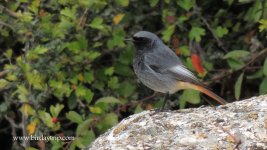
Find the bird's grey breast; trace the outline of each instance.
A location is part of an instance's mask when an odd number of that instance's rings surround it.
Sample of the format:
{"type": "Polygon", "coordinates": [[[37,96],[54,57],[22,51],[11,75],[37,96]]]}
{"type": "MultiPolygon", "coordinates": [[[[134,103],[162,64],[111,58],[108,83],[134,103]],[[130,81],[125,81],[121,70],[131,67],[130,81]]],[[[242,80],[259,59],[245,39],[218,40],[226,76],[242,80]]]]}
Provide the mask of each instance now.
{"type": "Polygon", "coordinates": [[[169,77],[168,74],[166,74],[163,72],[164,70],[163,66],[159,65],[160,64],[164,63],[159,61],[161,61],[163,60],[158,58],[160,57],[155,57],[151,56],[151,53],[143,53],[141,54],[137,54],[134,59],[133,65],[134,71],[138,78],[143,84],[152,89],[155,91],[161,92],[164,93],[168,93],[166,92],[172,93],[176,91],[174,88],[175,84],[174,80],[169,77]]]}
{"type": "Polygon", "coordinates": [[[143,55],[137,54],[136,55],[133,60],[133,68],[136,75],[138,76],[138,72],[140,72],[143,68],[144,70],[144,59],[143,55]]]}

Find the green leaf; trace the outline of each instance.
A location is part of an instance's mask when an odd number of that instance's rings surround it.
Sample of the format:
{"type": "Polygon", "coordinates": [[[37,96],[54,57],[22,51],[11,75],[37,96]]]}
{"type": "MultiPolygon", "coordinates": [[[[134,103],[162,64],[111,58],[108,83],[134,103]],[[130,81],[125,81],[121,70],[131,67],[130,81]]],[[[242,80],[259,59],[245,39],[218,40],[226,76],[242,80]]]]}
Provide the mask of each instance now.
{"type": "Polygon", "coordinates": [[[200,103],[200,93],[198,91],[194,90],[184,90],[182,95],[178,98],[180,98],[180,100],[190,102],[188,103],[196,104],[200,103]]]}
{"type": "Polygon", "coordinates": [[[0,89],[2,89],[6,87],[9,83],[8,81],[4,79],[0,79],[0,89]]]}
{"type": "Polygon", "coordinates": [[[95,60],[95,59],[101,55],[102,54],[96,51],[90,51],[89,54],[88,58],[91,62],[95,60]]]}
{"type": "Polygon", "coordinates": [[[110,113],[106,115],[104,119],[105,124],[109,125],[109,127],[111,127],[117,124],[118,122],[118,116],[114,113],[110,113]]]}
{"type": "Polygon", "coordinates": [[[204,29],[200,27],[192,27],[189,33],[189,36],[190,40],[195,40],[196,42],[200,42],[201,41],[201,37],[205,35],[205,29],[204,29]]]}
{"type": "Polygon", "coordinates": [[[242,50],[234,50],[229,52],[222,58],[226,59],[233,58],[233,59],[237,59],[247,57],[250,53],[248,51],[242,50]]]}
{"type": "Polygon", "coordinates": [[[57,150],[61,149],[64,145],[64,142],[59,140],[50,140],[50,141],[52,145],[51,150],[57,150]]]}
{"type": "Polygon", "coordinates": [[[75,109],[73,108],[77,107],[78,102],[77,104],[77,98],[75,94],[74,93],[70,93],[72,94],[68,97],[67,105],[68,103],[68,108],[71,109],[75,109]]]}
{"type": "Polygon", "coordinates": [[[117,45],[113,42],[115,41],[113,37],[112,39],[110,39],[107,41],[107,45],[108,49],[112,49],[117,45]]]}
{"type": "Polygon", "coordinates": [[[40,54],[44,54],[49,50],[45,47],[41,46],[37,46],[33,51],[35,52],[33,53],[40,54]]]}
{"type": "Polygon", "coordinates": [[[48,113],[44,111],[38,111],[38,113],[41,119],[45,124],[47,126],[51,128],[53,128],[54,124],[52,121],[52,118],[49,113],[48,113]]]}
{"type": "Polygon", "coordinates": [[[181,55],[186,56],[190,56],[190,51],[188,46],[181,46],[180,48],[179,46],[180,53],[181,55]]]}
{"type": "Polygon", "coordinates": [[[17,88],[16,93],[18,93],[18,97],[20,101],[21,102],[28,102],[28,97],[29,93],[25,86],[23,85],[17,85],[17,88]]]}
{"type": "Polygon", "coordinates": [[[118,90],[117,88],[118,93],[124,97],[128,97],[132,95],[135,91],[136,89],[136,85],[132,83],[129,82],[129,81],[125,81],[120,84],[118,90]]]}
{"type": "Polygon", "coordinates": [[[79,85],[75,91],[77,97],[84,97],[86,94],[87,88],[85,86],[81,85],[79,85]]]}
{"type": "Polygon", "coordinates": [[[37,70],[32,71],[34,72],[28,72],[24,73],[26,74],[27,81],[28,79],[29,84],[39,88],[40,89],[42,89],[41,82],[42,84],[42,79],[40,75],[37,71],[37,70]]]}
{"type": "Polygon", "coordinates": [[[118,123],[118,116],[114,113],[108,113],[110,114],[106,114],[105,118],[98,124],[97,123],[97,128],[102,131],[105,131],[118,123]]]}
{"type": "Polygon", "coordinates": [[[119,77],[112,77],[108,82],[108,87],[110,87],[112,89],[117,89],[119,87],[118,78],[119,77]]]}
{"type": "Polygon", "coordinates": [[[262,31],[267,29],[267,19],[262,19],[258,22],[260,23],[259,27],[259,31],[262,32],[262,31]]]}
{"type": "Polygon", "coordinates": [[[84,75],[85,81],[88,83],[92,83],[93,80],[94,82],[94,76],[93,71],[88,71],[90,72],[85,72],[84,75]]]}
{"type": "Polygon", "coordinates": [[[79,143],[81,144],[76,145],[80,148],[84,148],[90,144],[95,138],[95,135],[93,131],[91,130],[84,130],[83,136],[79,137],[74,140],[79,143]]]}
{"type": "Polygon", "coordinates": [[[76,137],[83,136],[86,134],[86,130],[87,132],[90,127],[90,123],[91,124],[93,120],[94,119],[90,118],[86,120],[81,122],[78,126],[76,130],[76,137]]]}
{"type": "Polygon", "coordinates": [[[95,82],[93,83],[93,87],[101,91],[104,91],[105,83],[100,81],[99,82],[95,82]]]}
{"type": "Polygon", "coordinates": [[[49,83],[49,85],[53,91],[53,94],[59,98],[62,98],[65,94],[65,96],[69,96],[71,94],[72,90],[70,89],[70,85],[67,83],[63,84],[62,81],[50,80],[49,83]]]}
{"type": "Polygon", "coordinates": [[[263,67],[263,72],[266,77],[267,77],[267,58],[266,56],[263,67]]]}
{"type": "Polygon", "coordinates": [[[103,97],[97,100],[96,103],[96,104],[103,103],[120,103],[122,102],[118,99],[114,97],[109,96],[107,97],[103,97]]]}
{"type": "Polygon", "coordinates": [[[228,6],[231,6],[234,0],[227,0],[228,6]]]}
{"type": "Polygon", "coordinates": [[[250,6],[248,12],[247,10],[244,18],[244,20],[245,20],[249,22],[254,23],[258,22],[261,17],[263,9],[265,9],[267,8],[263,8],[262,2],[260,1],[255,1],[253,6],[250,6]]]}
{"type": "Polygon", "coordinates": [[[58,116],[60,112],[64,107],[65,106],[61,104],[57,104],[54,106],[55,105],[50,106],[50,112],[52,115],[52,117],[58,117],[58,116]]]}
{"type": "Polygon", "coordinates": [[[66,118],[75,123],[80,124],[83,122],[82,116],[76,112],[74,111],[68,111],[70,112],[66,113],[66,118]]]}
{"type": "Polygon", "coordinates": [[[170,0],[165,0],[166,5],[167,4],[170,4],[170,0]]]}
{"type": "Polygon", "coordinates": [[[97,106],[91,106],[89,107],[91,112],[95,114],[101,114],[103,110],[99,107],[97,106]]]}
{"type": "Polygon", "coordinates": [[[110,76],[114,73],[114,67],[112,66],[113,67],[106,68],[105,71],[105,75],[110,76]]]}
{"type": "Polygon", "coordinates": [[[66,47],[72,52],[76,54],[80,53],[81,49],[81,47],[78,41],[71,41],[73,42],[66,43],[66,47]]]}
{"type": "Polygon", "coordinates": [[[4,54],[5,57],[6,55],[6,57],[10,62],[11,60],[11,58],[13,54],[13,50],[12,49],[8,49],[4,54]]]}
{"type": "Polygon", "coordinates": [[[191,57],[187,57],[185,61],[184,60],[184,65],[190,70],[194,70],[191,57]]]}
{"type": "Polygon", "coordinates": [[[122,76],[131,77],[133,76],[133,72],[132,68],[129,67],[129,65],[126,65],[118,62],[114,65],[115,71],[115,73],[122,76]]]}
{"type": "Polygon", "coordinates": [[[28,91],[24,85],[17,85],[17,92],[24,95],[28,96],[29,95],[28,91]]]}
{"type": "Polygon", "coordinates": [[[76,18],[75,13],[76,13],[76,9],[74,6],[71,10],[69,7],[64,7],[66,8],[62,10],[61,9],[60,14],[70,18],[73,20],[77,19],[76,18]]]}
{"type": "Polygon", "coordinates": [[[27,150],[39,150],[36,148],[32,147],[28,147],[27,150]]]}
{"type": "Polygon", "coordinates": [[[184,15],[179,16],[177,20],[177,21],[179,25],[179,26],[189,19],[189,15],[188,17],[185,13],[184,15]]]}
{"type": "Polygon", "coordinates": [[[246,78],[247,79],[253,80],[254,79],[262,78],[264,76],[263,71],[264,70],[259,70],[257,71],[251,75],[247,75],[246,78]]]}
{"type": "Polygon", "coordinates": [[[107,45],[109,49],[113,49],[115,47],[125,47],[124,38],[125,40],[125,34],[126,34],[124,30],[121,28],[116,29],[115,32],[114,30],[112,34],[112,38],[109,39],[107,43],[107,45]]]}
{"type": "Polygon", "coordinates": [[[30,85],[32,85],[34,89],[36,89],[40,90],[44,89],[45,85],[43,77],[41,75],[37,70],[34,70],[30,72],[25,72],[25,74],[26,78],[30,85]]]}
{"type": "Polygon", "coordinates": [[[90,27],[95,29],[104,30],[105,28],[105,26],[103,24],[103,19],[101,17],[97,17],[93,19],[93,20],[89,25],[90,27]]]}
{"type": "Polygon", "coordinates": [[[116,3],[121,6],[125,7],[129,5],[129,0],[115,0],[116,3]]]}
{"type": "Polygon", "coordinates": [[[168,42],[169,42],[171,37],[174,32],[175,28],[175,25],[171,25],[167,27],[162,33],[163,37],[162,36],[163,41],[168,42]]]}
{"type": "Polygon", "coordinates": [[[213,70],[213,65],[215,65],[211,62],[205,61],[203,61],[204,68],[208,70],[208,71],[213,70]]]}
{"type": "Polygon", "coordinates": [[[223,37],[224,35],[228,34],[228,29],[220,26],[218,26],[214,31],[217,36],[219,37],[223,37]]]}
{"type": "Polygon", "coordinates": [[[239,21],[238,23],[236,23],[232,29],[235,33],[236,32],[240,31],[241,26],[240,28],[241,25],[239,21]]]}
{"type": "Polygon", "coordinates": [[[143,110],[140,104],[138,104],[135,109],[134,111],[134,115],[135,114],[142,112],[143,110]]]}
{"type": "Polygon", "coordinates": [[[192,8],[195,4],[195,0],[178,0],[176,1],[178,5],[187,11],[192,8]]]}
{"type": "Polygon", "coordinates": [[[184,109],[186,105],[186,100],[184,99],[179,99],[179,109],[184,109]]]}
{"type": "Polygon", "coordinates": [[[149,0],[150,6],[153,7],[157,5],[159,1],[160,0],[149,0]]]}
{"type": "Polygon", "coordinates": [[[229,58],[231,59],[227,59],[227,62],[231,69],[237,70],[243,67],[245,64],[242,60],[235,59],[229,58]]]}
{"type": "MultiPolygon", "coordinates": [[[[128,65],[132,63],[133,56],[134,54],[134,50],[130,46],[129,44],[127,48],[126,46],[126,49],[121,52],[119,58],[118,62],[125,65],[128,65]]],[[[117,69],[115,66],[115,70],[117,69]]]]}
{"type": "Polygon", "coordinates": [[[89,103],[90,105],[91,100],[92,101],[94,94],[90,89],[87,89],[85,95],[85,99],[88,105],[89,103]]]}
{"type": "Polygon", "coordinates": [[[84,36],[86,35],[79,34],[75,36],[77,37],[76,38],[78,41],[80,49],[85,50],[89,49],[88,48],[88,39],[84,36]]]}
{"type": "Polygon", "coordinates": [[[239,100],[241,94],[241,90],[242,84],[244,73],[240,74],[240,76],[238,78],[238,79],[235,84],[235,96],[236,100],[239,100]]]}
{"type": "Polygon", "coordinates": [[[265,77],[263,81],[262,81],[260,85],[259,90],[260,95],[266,94],[267,92],[267,77],[265,77]]]}
{"type": "MultiPolygon", "coordinates": [[[[81,139],[79,136],[78,138],[74,138],[76,139],[72,142],[75,146],[76,147],[77,145],[77,148],[82,149],[86,148],[86,145],[83,144],[81,139]]],[[[75,150],[75,148],[72,149],[75,150]]]]}
{"type": "Polygon", "coordinates": [[[29,12],[25,12],[21,13],[23,12],[18,12],[17,14],[19,17],[20,21],[27,23],[31,22],[33,18],[33,14],[29,12]]]}

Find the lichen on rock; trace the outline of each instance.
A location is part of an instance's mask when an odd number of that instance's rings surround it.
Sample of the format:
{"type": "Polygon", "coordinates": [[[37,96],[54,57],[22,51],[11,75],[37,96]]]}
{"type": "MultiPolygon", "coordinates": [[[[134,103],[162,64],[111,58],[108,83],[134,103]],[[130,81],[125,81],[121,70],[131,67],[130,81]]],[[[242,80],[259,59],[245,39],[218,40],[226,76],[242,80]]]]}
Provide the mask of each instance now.
{"type": "Polygon", "coordinates": [[[155,113],[153,110],[149,111],[144,111],[138,114],[135,114],[123,120],[117,125],[95,140],[88,148],[91,150],[125,150],[142,150],[153,149],[163,150],[167,149],[171,150],[196,149],[240,149],[244,150],[251,149],[267,149],[267,95],[263,96],[253,97],[252,98],[216,107],[211,107],[188,109],[155,113]]]}

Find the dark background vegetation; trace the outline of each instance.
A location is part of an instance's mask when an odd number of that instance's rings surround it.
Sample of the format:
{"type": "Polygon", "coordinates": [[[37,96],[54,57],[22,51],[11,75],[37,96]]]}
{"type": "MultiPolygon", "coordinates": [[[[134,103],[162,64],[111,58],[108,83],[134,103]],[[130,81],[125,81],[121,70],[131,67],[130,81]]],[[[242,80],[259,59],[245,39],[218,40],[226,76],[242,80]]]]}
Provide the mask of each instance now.
{"type": "MultiPolygon", "coordinates": [[[[146,30],[156,33],[169,46],[174,50],[188,68],[196,74],[211,89],[230,102],[249,97],[267,93],[267,61],[266,56],[267,2],[263,0],[149,0],[145,1],[136,0],[2,0],[0,4],[0,133],[1,149],[21,149],[26,146],[32,149],[67,149],[84,148],[98,136],[129,115],[147,109],[160,107],[163,98],[159,96],[149,101],[142,101],[141,99],[154,93],[139,83],[132,70],[132,60],[135,51],[132,43],[125,43],[124,39],[130,37],[137,31],[146,30]],[[13,141],[12,135],[76,136],[75,141],[13,141]]],[[[167,107],[171,109],[179,109],[199,106],[205,104],[204,99],[211,100],[206,97],[201,97],[197,91],[185,90],[172,95],[167,107]]]]}

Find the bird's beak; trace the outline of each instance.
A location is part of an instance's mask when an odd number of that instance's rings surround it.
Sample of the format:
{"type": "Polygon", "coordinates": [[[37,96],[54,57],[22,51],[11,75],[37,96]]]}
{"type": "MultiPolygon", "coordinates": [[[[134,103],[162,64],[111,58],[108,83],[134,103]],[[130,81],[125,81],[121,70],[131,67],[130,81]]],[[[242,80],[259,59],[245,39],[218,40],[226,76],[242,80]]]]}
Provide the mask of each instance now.
{"type": "Polygon", "coordinates": [[[123,40],[125,41],[129,41],[133,42],[134,40],[131,38],[127,38],[123,40]]]}

